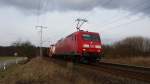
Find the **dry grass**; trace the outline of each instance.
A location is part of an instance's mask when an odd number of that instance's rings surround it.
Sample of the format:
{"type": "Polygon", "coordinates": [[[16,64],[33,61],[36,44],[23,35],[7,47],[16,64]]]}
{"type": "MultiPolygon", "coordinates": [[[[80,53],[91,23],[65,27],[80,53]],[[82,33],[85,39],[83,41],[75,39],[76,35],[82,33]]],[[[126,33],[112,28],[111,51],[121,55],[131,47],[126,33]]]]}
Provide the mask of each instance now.
{"type": "Polygon", "coordinates": [[[1,78],[0,79],[0,84],[145,84],[143,83],[133,81],[135,80],[130,80],[118,77],[117,75],[115,76],[111,76],[110,74],[102,72],[95,72],[89,69],[84,68],[77,65],[68,64],[55,63],[48,60],[46,60],[39,58],[37,58],[32,60],[26,64],[22,65],[17,65],[14,67],[13,67],[7,71],[0,73],[1,78]]]}
{"type": "Polygon", "coordinates": [[[124,64],[133,65],[139,66],[150,67],[150,56],[148,57],[137,57],[123,58],[118,58],[106,59],[102,60],[105,62],[114,63],[124,64]]]}
{"type": "Polygon", "coordinates": [[[14,60],[18,58],[23,58],[21,57],[8,56],[1,56],[0,58],[0,62],[11,60],[14,60]]]}
{"type": "Polygon", "coordinates": [[[73,75],[72,70],[73,69],[63,67],[59,67],[61,66],[52,62],[46,61],[40,58],[35,58],[37,59],[34,59],[30,62],[26,64],[21,66],[19,65],[15,66],[15,68],[13,68],[3,73],[1,73],[1,79],[0,84],[73,84],[71,83],[80,84],[78,83],[84,84],[88,84],[88,81],[82,77],[79,77],[79,74],[77,74],[73,75]]]}

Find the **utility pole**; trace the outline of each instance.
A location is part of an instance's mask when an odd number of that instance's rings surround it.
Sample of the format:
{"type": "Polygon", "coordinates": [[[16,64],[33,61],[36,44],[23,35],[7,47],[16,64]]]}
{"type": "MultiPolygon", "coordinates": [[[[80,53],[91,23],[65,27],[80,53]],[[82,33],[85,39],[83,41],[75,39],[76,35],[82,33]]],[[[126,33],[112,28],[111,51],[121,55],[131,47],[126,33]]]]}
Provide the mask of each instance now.
{"type": "Polygon", "coordinates": [[[76,18],[77,24],[76,28],[78,32],[79,31],[80,31],[81,26],[85,23],[89,21],[85,19],[82,19],[78,18],[77,20],[76,18]]]}
{"type": "Polygon", "coordinates": [[[43,44],[43,29],[46,29],[48,27],[40,26],[36,26],[36,28],[40,28],[40,55],[42,58],[43,54],[42,50],[43,44]]]}

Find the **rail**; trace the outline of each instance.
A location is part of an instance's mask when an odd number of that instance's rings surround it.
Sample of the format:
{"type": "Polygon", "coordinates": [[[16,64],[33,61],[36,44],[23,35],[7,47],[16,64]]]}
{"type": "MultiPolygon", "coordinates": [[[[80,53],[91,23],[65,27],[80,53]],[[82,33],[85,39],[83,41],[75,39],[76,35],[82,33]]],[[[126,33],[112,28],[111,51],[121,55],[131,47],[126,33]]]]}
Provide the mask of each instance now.
{"type": "Polygon", "coordinates": [[[95,68],[97,70],[101,70],[105,72],[107,72],[114,75],[128,78],[133,79],[139,80],[143,81],[150,82],[150,68],[143,67],[139,66],[132,66],[128,65],[116,64],[101,62],[97,64],[92,64],[88,66],[95,68]]]}
{"type": "MultiPolygon", "coordinates": [[[[100,62],[101,63],[87,64],[73,64],[72,67],[76,66],[77,67],[80,69],[87,70],[89,70],[93,72],[97,72],[96,73],[96,75],[101,75],[97,73],[98,72],[103,73],[107,73],[113,76],[121,77],[122,78],[126,78],[131,80],[135,80],[148,83],[149,84],[150,82],[150,68],[143,67],[139,66],[134,66],[119,64],[114,64],[110,63],[100,62]]],[[[52,59],[50,60],[61,65],[65,64],[63,65],[67,64],[65,63],[69,64],[65,61],[61,60],[58,60],[52,59]]]]}

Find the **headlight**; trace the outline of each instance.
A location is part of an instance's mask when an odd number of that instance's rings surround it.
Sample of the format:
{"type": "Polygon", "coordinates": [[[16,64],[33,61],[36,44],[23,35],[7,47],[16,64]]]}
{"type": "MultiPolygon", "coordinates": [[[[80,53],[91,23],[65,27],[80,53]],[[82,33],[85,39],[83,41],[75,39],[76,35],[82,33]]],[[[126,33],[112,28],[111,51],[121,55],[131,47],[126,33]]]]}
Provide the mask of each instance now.
{"type": "Polygon", "coordinates": [[[87,44],[84,44],[83,47],[84,48],[88,48],[91,47],[87,44]]]}
{"type": "Polygon", "coordinates": [[[101,46],[99,45],[95,45],[95,48],[101,48],[101,46]]]}

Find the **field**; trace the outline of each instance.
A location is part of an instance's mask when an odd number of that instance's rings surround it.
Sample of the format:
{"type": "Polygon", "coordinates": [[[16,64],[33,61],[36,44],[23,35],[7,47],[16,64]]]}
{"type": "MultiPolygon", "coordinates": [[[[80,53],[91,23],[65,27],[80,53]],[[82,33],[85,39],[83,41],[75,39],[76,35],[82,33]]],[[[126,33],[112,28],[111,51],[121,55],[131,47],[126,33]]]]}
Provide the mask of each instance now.
{"type": "Polygon", "coordinates": [[[41,58],[37,58],[33,59],[29,62],[25,64],[21,65],[19,65],[19,64],[9,68],[7,71],[0,72],[0,84],[147,84],[145,83],[141,82],[118,77],[119,76],[113,76],[107,73],[101,72],[94,72],[92,71],[76,65],[74,65],[71,63],[55,63],[50,60],[45,59],[41,58]]]}
{"type": "Polygon", "coordinates": [[[9,60],[13,60],[16,59],[21,57],[8,56],[1,56],[0,58],[0,62],[6,61],[9,60]]]}

